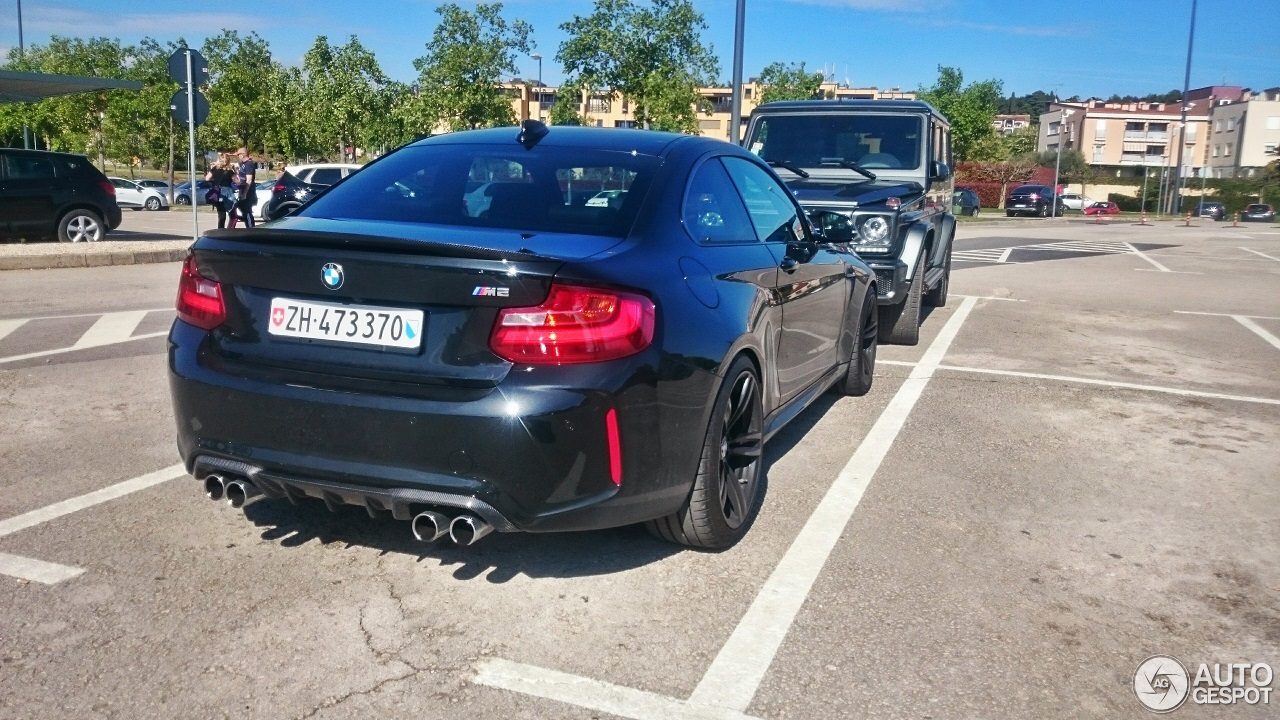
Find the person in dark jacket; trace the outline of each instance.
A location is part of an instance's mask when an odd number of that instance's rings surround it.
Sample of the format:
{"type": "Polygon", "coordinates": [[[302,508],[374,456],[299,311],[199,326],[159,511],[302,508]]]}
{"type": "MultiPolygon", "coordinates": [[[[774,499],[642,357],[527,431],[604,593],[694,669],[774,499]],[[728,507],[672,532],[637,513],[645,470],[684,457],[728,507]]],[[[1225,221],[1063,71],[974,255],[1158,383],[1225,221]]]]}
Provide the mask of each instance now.
{"type": "MultiPolygon", "coordinates": [[[[235,193],[233,189],[233,183],[235,174],[230,156],[224,153],[219,155],[218,160],[208,168],[204,179],[213,186],[205,199],[216,208],[218,216],[218,229],[227,227],[228,216],[235,202],[235,193]]],[[[230,227],[235,228],[235,216],[231,213],[230,222],[230,227]]]]}
{"type": "Polygon", "coordinates": [[[237,152],[239,163],[236,174],[238,190],[237,194],[238,200],[237,205],[247,228],[254,227],[253,211],[256,201],[256,164],[245,147],[241,147],[237,152]]]}

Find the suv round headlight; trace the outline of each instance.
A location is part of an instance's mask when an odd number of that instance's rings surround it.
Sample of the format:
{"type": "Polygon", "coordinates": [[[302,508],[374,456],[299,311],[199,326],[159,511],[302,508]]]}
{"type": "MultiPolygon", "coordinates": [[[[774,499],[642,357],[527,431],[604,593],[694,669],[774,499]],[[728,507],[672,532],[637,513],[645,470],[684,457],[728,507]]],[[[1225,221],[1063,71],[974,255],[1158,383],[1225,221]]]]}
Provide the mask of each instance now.
{"type": "Polygon", "coordinates": [[[871,216],[862,222],[859,228],[860,239],[862,243],[877,244],[883,244],[888,242],[889,234],[889,224],[886,219],[880,216],[871,216]]]}

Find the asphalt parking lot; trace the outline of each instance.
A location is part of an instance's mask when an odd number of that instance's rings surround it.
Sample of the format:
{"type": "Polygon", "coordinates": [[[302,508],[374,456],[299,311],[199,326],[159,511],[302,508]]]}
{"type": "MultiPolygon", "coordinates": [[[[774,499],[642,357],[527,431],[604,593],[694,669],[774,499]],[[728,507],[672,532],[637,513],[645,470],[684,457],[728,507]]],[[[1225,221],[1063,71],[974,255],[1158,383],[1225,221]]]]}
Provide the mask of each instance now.
{"type": "MultiPolygon", "coordinates": [[[[405,523],[372,520],[359,508],[330,514],[320,502],[259,501],[241,511],[210,501],[176,463],[164,354],[178,264],[0,272],[0,683],[0,718],[416,717],[523,718],[915,718],[1142,717],[1133,689],[1134,671],[1148,655],[1171,654],[1186,663],[1280,662],[1280,234],[1275,226],[1026,223],[962,224],[948,306],[928,315],[918,347],[882,347],[875,389],[865,398],[825,397],[767,446],[768,493],[760,518],[742,544],[718,554],[679,550],[635,528],[562,535],[492,535],[471,549],[417,544],[405,523]]],[[[1176,713],[1193,717],[1274,718],[1279,697],[1269,706],[1185,706],[1176,713]]]]}

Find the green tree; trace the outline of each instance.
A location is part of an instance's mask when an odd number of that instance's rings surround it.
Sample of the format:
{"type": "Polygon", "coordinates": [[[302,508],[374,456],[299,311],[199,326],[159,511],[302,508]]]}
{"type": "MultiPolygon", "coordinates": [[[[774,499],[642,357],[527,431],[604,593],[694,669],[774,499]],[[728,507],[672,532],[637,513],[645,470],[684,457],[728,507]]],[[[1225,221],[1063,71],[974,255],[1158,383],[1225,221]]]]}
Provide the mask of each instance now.
{"type": "Polygon", "coordinates": [[[805,100],[817,98],[824,76],[821,72],[806,72],[804,63],[785,65],[779,61],[765,67],[757,80],[762,87],[760,94],[760,103],[789,100],[805,100]]]}
{"type": "Polygon", "coordinates": [[[1034,153],[1036,148],[1038,136],[1038,125],[1033,124],[1026,127],[1019,128],[1008,134],[1001,136],[1000,141],[1006,158],[1019,158],[1034,153]]]}
{"type": "Polygon", "coordinates": [[[169,76],[167,61],[170,54],[180,47],[181,41],[163,44],[151,38],[143,38],[138,45],[125,48],[125,78],[142,82],[142,90],[115,93],[111,96],[105,120],[106,153],[112,160],[132,167],[134,159],[152,167],[168,166],[170,142],[179,146],[178,135],[185,137],[185,129],[173,126],[169,102],[180,86],[169,76]]]}
{"type": "Polygon", "coordinates": [[[389,81],[381,69],[373,53],[364,47],[355,36],[351,36],[345,45],[332,46],[326,36],[318,36],[310,49],[304,56],[302,65],[311,124],[322,138],[326,138],[328,147],[333,148],[346,159],[354,161],[354,156],[347,158],[348,148],[368,144],[375,139],[375,118],[387,115],[390,109],[382,90],[389,81]]]}
{"type": "MultiPolygon", "coordinates": [[[[100,91],[50,99],[21,107],[17,113],[19,118],[45,139],[45,144],[52,149],[95,155],[100,166],[105,164],[106,150],[104,125],[112,99],[124,91],[100,91]]],[[[23,55],[11,49],[6,69],[118,79],[125,78],[127,53],[118,41],[106,38],[81,39],[53,36],[47,45],[30,47],[23,55]]]]}
{"type": "Polygon", "coordinates": [[[921,88],[919,96],[941,111],[951,121],[952,143],[956,160],[970,160],[970,154],[995,133],[992,122],[1000,107],[1002,88],[1001,81],[992,79],[964,85],[963,73],[957,68],[938,66],[939,76],[934,85],[928,88],[921,88]]]}
{"type": "Polygon", "coordinates": [[[207,60],[210,79],[207,94],[210,106],[210,115],[206,125],[200,128],[200,144],[205,147],[214,146],[245,146],[256,152],[266,152],[266,141],[273,121],[271,104],[268,96],[274,67],[268,42],[253,31],[244,37],[234,30],[224,29],[219,35],[206,39],[201,51],[207,60]]]}
{"type": "Polygon", "coordinates": [[[465,10],[452,2],[436,8],[441,19],[426,47],[426,54],[414,61],[414,67],[419,72],[417,100],[411,117],[419,132],[428,133],[440,125],[456,130],[515,124],[515,117],[508,94],[498,86],[502,80],[518,71],[517,56],[529,53],[534,46],[530,39],[532,27],[523,20],[507,21],[502,17],[502,3],[478,3],[473,11],[465,10]]]}
{"type": "Polygon", "coordinates": [[[550,124],[576,126],[585,125],[585,118],[579,114],[579,109],[583,92],[580,87],[564,85],[562,84],[557,93],[556,98],[549,110],[548,117],[550,124]]]}
{"type": "Polygon", "coordinates": [[[556,57],[569,77],[567,85],[580,87],[588,91],[622,95],[633,103],[635,120],[643,126],[664,130],[698,132],[697,109],[709,110],[709,102],[696,92],[720,71],[711,47],[702,45],[701,32],[708,26],[689,0],[651,0],[644,7],[632,0],[595,0],[592,13],[586,16],[576,16],[559,27],[569,36],[560,46],[556,57]]]}

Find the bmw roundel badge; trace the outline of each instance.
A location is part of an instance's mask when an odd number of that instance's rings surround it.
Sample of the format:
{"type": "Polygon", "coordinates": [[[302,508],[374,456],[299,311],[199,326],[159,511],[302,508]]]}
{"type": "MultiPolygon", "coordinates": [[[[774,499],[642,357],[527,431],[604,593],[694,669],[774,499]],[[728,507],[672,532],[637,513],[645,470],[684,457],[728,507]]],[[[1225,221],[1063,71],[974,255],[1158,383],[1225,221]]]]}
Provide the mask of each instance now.
{"type": "Polygon", "coordinates": [[[322,269],[322,280],[325,286],[331,290],[337,290],[341,288],[344,282],[344,274],[342,266],[336,263],[326,263],[322,269]]]}

